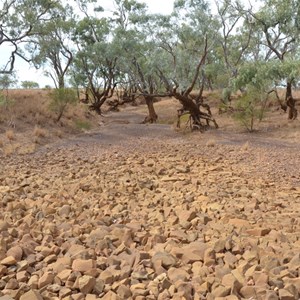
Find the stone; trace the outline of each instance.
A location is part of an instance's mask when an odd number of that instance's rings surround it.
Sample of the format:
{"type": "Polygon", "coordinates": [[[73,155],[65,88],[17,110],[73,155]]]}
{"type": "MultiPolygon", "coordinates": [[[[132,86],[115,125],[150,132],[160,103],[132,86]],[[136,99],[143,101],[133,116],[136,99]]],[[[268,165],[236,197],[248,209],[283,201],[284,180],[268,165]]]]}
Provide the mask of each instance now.
{"type": "Polygon", "coordinates": [[[195,217],[196,219],[197,214],[196,210],[192,209],[190,210],[181,210],[177,212],[177,216],[178,216],[180,222],[187,221],[185,222],[189,222],[192,221],[195,217]]]}
{"type": "Polygon", "coordinates": [[[0,276],[2,276],[6,274],[8,270],[6,266],[2,265],[0,265],[0,276]]]}
{"type": "Polygon", "coordinates": [[[58,212],[59,216],[64,217],[69,217],[69,216],[71,212],[71,206],[69,205],[63,205],[59,210],[58,212]]]}
{"type": "Polygon", "coordinates": [[[216,254],[214,249],[209,248],[205,250],[204,257],[204,265],[209,266],[216,264],[216,254]]]}
{"type": "Polygon", "coordinates": [[[21,272],[17,272],[16,277],[17,281],[20,282],[27,282],[29,275],[27,272],[28,271],[19,271],[21,272]]]}
{"type": "Polygon", "coordinates": [[[237,269],[233,269],[235,270],[232,270],[231,274],[234,276],[239,283],[240,285],[244,286],[246,285],[246,281],[244,275],[237,269]]]}
{"type": "Polygon", "coordinates": [[[100,298],[103,300],[120,300],[123,298],[120,298],[117,294],[112,291],[108,291],[105,295],[100,298]]]}
{"type": "Polygon", "coordinates": [[[193,298],[192,293],[193,295],[193,285],[189,282],[187,282],[177,281],[173,287],[172,285],[169,289],[170,293],[173,292],[172,288],[174,287],[174,292],[176,289],[177,291],[178,296],[182,297],[185,299],[187,299],[192,300],[193,298]]]}
{"type": "Polygon", "coordinates": [[[39,289],[43,288],[43,287],[53,283],[54,277],[55,279],[55,274],[51,272],[46,272],[39,278],[38,283],[38,287],[39,289]]]}
{"type": "Polygon", "coordinates": [[[21,261],[22,260],[23,252],[22,248],[19,246],[15,246],[8,249],[7,253],[6,253],[8,257],[10,256],[14,257],[17,262],[21,261]]]}
{"type": "Polygon", "coordinates": [[[252,286],[243,286],[240,290],[239,292],[242,297],[246,299],[252,299],[250,298],[256,299],[256,292],[254,287],[252,286]]]}
{"type": "Polygon", "coordinates": [[[284,289],[280,289],[279,292],[279,296],[280,300],[293,300],[295,299],[295,295],[294,295],[290,292],[289,291],[284,289]]]}
{"type": "Polygon", "coordinates": [[[81,300],[85,300],[85,295],[82,293],[78,293],[76,294],[72,294],[72,295],[71,299],[68,297],[67,300],[81,300]]]}
{"type": "Polygon", "coordinates": [[[235,265],[238,260],[237,257],[230,252],[226,252],[224,255],[224,259],[223,257],[224,262],[228,265],[233,269],[235,265]]]}
{"type": "Polygon", "coordinates": [[[176,282],[179,280],[183,281],[187,281],[190,277],[189,273],[187,273],[184,269],[180,268],[177,268],[171,267],[168,271],[167,273],[170,280],[170,281],[175,283],[176,282]]]}
{"type": "Polygon", "coordinates": [[[86,272],[92,270],[95,266],[95,262],[91,259],[86,260],[80,259],[75,259],[72,264],[72,270],[75,271],[82,272],[86,272]]]}
{"type": "Polygon", "coordinates": [[[228,224],[233,225],[235,227],[239,228],[243,227],[248,228],[250,227],[250,225],[249,221],[243,219],[233,218],[228,221],[228,224]]]}
{"type": "Polygon", "coordinates": [[[122,299],[127,299],[131,297],[132,295],[130,288],[126,286],[123,284],[122,284],[118,287],[117,291],[117,295],[122,299]]]}
{"type": "Polygon", "coordinates": [[[164,252],[159,252],[155,254],[154,255],[151,259],[152,264],[156,264],[157,261],[161,262],[161,265],[166,269],[167,269],[175,265],[177,261],[175,257],[171,254],[164,252]]]}
{"type": "Polygon", "coordinates": [[[221,285],[216,288],[211,291],[213,292],[211,292],[214,297],[225,297],[229,295],[231,290],[231,287],[227,287],[221,285]]]}
{"type": "Polygon", "coordinates": [[[68,288],[64,287],[61,287],[60,291],[59,289],[59,297],[63,299],[64,298],[69,296],[72,295],[72,290],[68,288]]]}
{"type": "Polygon", "coordinates": [[[271,230],[270,228],[252,228],[254,229],[250,229],[246,231],[249,235],[260,237],[262,237],[268,234],[271,230]]]}
{"type": "Polygon", "coordinates": [[[7,283],[5,287],[5,289],[10,290],[8,289],[14,290],[19,288],[19,284],[17,280],[13,278],[11,279],[7,282],[7,283]]]}
{"type": "Polygon", "coordinates": [[[30,288],[33,289],[38,289],[39,276],[35,274],[33,275],[29,278],[28,283],[27,283],[30,288]]]}
{"type": "Polygon", "coordinates": [[[7,231],[10,226],[6,221],[0,221],[0,232],[7,231]]]}
{"type": "Polygon", "coordinates": [[[266,298],[264,299],[269,300],[279,300],[279,298],[276,292],[274,291],[269,291],[271,290],[267,291],[266,296],[266,298]]]}
{"type": "Polygon", "coordinates": [[[100,279],[106,284],[112,284],[115,280],[115,275],[109,270],[105,270],[100,273],[99,278],[100,279]]]}
{"type": "Polygon", "coordinates": [[[16,265],[17,261],[15,258],[16,257],[11,256],[7,256],[7,257],[1,260],[0,264],[7,266],[9,266],[16,265]]]}
{"type": "Polygon", "coordinates": [[[48,286],[47,287],[47,291],[54,293],[58,293],[61,289],[62,287],[58,284],[52,284],[48,286]]]}
{"type": "Polygon", "coordinates": [[[27,292],[20,297],[20,300],[43,300],[43,298],[39,292],[35,290],[31,290],[27,292]]]}
{"type": "Polygon", "coordinates": [[[63,270],[57,274],[57,277],[63,282],[65,282],[68,278],[72,272],[72,270],[70,269],[67,269],[63,270]]]}
{"type": "Polygon", "coordinates": [[[96,279],[93,277],[87,275],[83,275],[85,276],[80,277],[78,281],[79,289],[82,293],[87,294],[89,293],[93,290],[96,283],[96,279]]]}
{"type": "Polygon", "coordinates": [[[223,286],[230,287],[232,291],[233,290],[237,290],[239,291],[242,286],[242,284],[237,280],[233,274],[226,274],[222,279],[221,281],[223,286]]]}
{"type": "Polygon", "coordinates": [[[269,279],[269,278],[268,274],[264,273],[265,272],[261,272],[255,271],[257,272],[254,272],[252,276],[255,284],[257,286],[264,286],[268,285],[269,279]]]}

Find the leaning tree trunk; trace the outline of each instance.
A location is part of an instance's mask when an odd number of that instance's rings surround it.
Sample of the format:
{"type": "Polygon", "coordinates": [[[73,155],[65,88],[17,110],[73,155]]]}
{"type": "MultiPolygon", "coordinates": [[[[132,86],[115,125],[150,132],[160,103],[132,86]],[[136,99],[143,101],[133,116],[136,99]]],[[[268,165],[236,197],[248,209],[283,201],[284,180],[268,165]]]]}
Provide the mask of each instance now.
{"type": "Polygon", "coordinates": [[[102,113],[102,109],[101,111],[102,106],[106,100],[108,98],[104,96],[97,93],[93,93],[93,101],[89,106],[90,110],[94,111],[98,114],[101,115],[102,113]]]}
{"type": "Polygon", "coordinates": [[[296,102],[292,95],[292,81],[287,81],[286,96],[286,104],[288,108],[288,119],[293,120],[294,120],[298,117],[297,116],[296,102]]]}
{"type": "Polygon", "coordinates": [[[156,123],[158,117],[155,111],[154,105],[154,101],[155,97],[151,96],[145,96],[145,100],[148,108],[148,116],[144,119],[143,123],[156,123]]]}
{"type": "Polygon", "coordinates": [[[207,109],[207,113],[201,111],[200,109],[200,105],[198,105],[188,94],[187,96],[177,92],[174,92],[173,95],[176,99],[178,99],[183,106],[183,111],[188,111],[190,114],[192,122],[191,126],[192,130],[198,129],[199,130],[206,129],[211,121],[217,129],[218,125],[214,118],[212,117],[209,106],[202,103],[201,106],[207,109]],[[205,120],[206,124],[203,124],[200,119],[205,120]]]}

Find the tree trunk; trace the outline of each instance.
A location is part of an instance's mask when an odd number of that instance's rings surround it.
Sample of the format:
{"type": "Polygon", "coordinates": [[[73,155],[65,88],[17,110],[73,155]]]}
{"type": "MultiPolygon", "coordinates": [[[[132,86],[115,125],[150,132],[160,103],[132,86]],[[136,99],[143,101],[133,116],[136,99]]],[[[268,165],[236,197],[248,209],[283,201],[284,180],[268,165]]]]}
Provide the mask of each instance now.
{"type": "Polygon", "coordinates": [[[93,103],[89,106],[91,110],[96,112],[97,114],[101,115],[102,113],[101,108],[101,104],[100,106],[99,102],[94,102],[96,103],[93,103]]]}
{"type": "Polygon", "coordinates": [[[287,80],[286,92],[286,96],[285,97],[287,102],[288,98],[292,97],[292,81],[287,80]]]}
{"type": "Polygon", "coordinates": [[[297,116],[296,102],[292,95],[292,81],[287,81],[286,94],[286,104],[288,108],[288,119],[293,120],[294,120],[298,117],[297,116]]]}
{"type": "Polygon", "coordinates": [[[65,88],[64,76],[63,78],[63,76],[59,76],[58,81],[58,87],[61,89],[65,88]]]}
{"type": "Polygon", "coordinates": [[[297,117],[297,110],[295,106],[296,102],[294,98],[291,96],[287,99],[287,103],[286,101],[288,108],[288,119],[293,120],[295,120],[297,117]]]}
{"type": "Polygon", "coordinates": [[[145,119],[143,123],[156,123],[158,117],[155,111],[154,104],[154,97],[152,96],[145,96],[145,100],[148,108],[148,115],[145,119]]]}
{"type": "Polygon", "coordinates": [[[211,122],[216,126],[214,127],[218,128],[218,125],[215,120],[211,115],[209,106],[208,105],[200,104],[207,109],[208,113],[203,113],[205,112],[200,111],[200,106],[199,106],[193,101],[191,97],[183,95],[177,92],[174,92],[173,95],[176,99],[178,99],[183,106],[183,111],[189,111],[191,117],[193,122],[191,125],[191,128],[200,130],[205,129],[208,125],[209,127],[209,122],[211,122]],[[205,120],[206,121],[206,125],[201,124],[201,119],[205,120]]]}

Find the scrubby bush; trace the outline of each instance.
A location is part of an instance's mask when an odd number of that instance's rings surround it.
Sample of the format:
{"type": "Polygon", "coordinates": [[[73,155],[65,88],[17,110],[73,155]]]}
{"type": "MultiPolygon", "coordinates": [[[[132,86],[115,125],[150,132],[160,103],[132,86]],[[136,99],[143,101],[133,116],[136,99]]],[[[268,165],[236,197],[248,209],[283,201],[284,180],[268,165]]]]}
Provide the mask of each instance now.
{"type": "Polygon", "coordinates": [[[260,121],[263,119],[266,106],[265,103],[267,100],[264,95],[261,91],[253,88],[254,89],[249,89],[240,97],[236,103],[235,110],[233,115],[234,119],[240,123],[250,132],[254,131],[255,122],[260,121]]]}
{"type": "Polygon", "coordinates": [[[61,118],[69,105],[76,105],[77,101],[77,99],[76,92],[72,89],[66,88],[63,88],[59,89],[54,89],[50,94],[51,100],[50,105],[50,109],[57,114],[56,122],[57,121],[58,122],[61,118]]]}

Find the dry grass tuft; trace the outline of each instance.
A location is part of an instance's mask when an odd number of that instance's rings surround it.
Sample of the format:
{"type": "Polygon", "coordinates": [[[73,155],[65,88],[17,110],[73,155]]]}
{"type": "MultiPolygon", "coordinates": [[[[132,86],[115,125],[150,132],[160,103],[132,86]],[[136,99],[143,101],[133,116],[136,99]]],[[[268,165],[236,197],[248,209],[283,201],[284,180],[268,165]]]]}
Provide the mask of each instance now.
{"type": "Polygon", "coordinates": [[[41,137],[39,138],[43,138],[47,136],[47,131],[44,129],[37,126],[35,126],[33,132],[34,136],[38,138],[41,137]]]}
{"type": "Polygon", "coordinates": [[[215,147],[216,146],[216,142],[215,139],[209,139],[206,144],[207,147],[215,147]]]}
{"type": "Polygon", "coordinates": [[[31,154],[35,152],[37,147],[36,144],[32,143],[31,144],[21,145],[23,146],[18,149],[18,154],[22,155],[27,154],[31,154]]]}
{"type": "Polygon", "coordinates": [[[4,145],[4,143],[2,139],[0,139],[0,147],[1,149],[4,145]]]}
{"type": "Polygon", "coordinates": [[[250,147],[249,141],[248,141],[241,146],[241,151],[248,151],[250,147]]]}
{"type": "Polygon", "coordinates": [[[62,138],[63,136],[63,131],[59,130],[55,130],[54,133],[55,136],[59,138],[62,138]]]}
{"type": "Polygon", "coordinates": [[[10,130],[7,130],[5,134],[8,140],[11,141],[15,139],[15,134],[13,130],[9,129],[10,130]]]}
{"type": "Polygon", "coordinates": [[[17,149],[20,148],[20,144],[16,143],[9,143],[4,146],[3,151],[4,155],[7,156],[11,155],[17,152],[17,149]]]}

